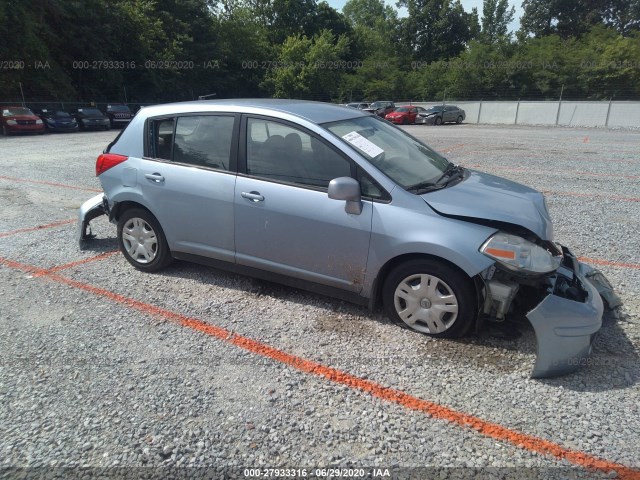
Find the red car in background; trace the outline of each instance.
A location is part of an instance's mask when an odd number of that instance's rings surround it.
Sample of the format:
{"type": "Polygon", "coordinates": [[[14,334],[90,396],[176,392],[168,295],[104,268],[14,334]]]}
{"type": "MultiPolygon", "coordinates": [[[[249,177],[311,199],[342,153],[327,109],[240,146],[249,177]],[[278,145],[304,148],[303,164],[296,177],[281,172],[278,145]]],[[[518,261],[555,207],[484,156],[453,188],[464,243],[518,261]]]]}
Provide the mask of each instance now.
{"type": "Polygon", "coordinates": [[[420,107],[412,106],[402,106],[397,108],[392,112],[386,115],[385,119],[395,124],[401,124],[406,125],[415,123],[416,117],[421,110],[425,110],[420,107]]]}
{"type": "Polygon", "coordinates": [[[1,117],[2,133],[6,136],[15,133],[45,133],[45,127],[42,120],[29,109],[25,107],[17,106],[10,106],[8,107],[1,107],[2,114],[1,117]]]}

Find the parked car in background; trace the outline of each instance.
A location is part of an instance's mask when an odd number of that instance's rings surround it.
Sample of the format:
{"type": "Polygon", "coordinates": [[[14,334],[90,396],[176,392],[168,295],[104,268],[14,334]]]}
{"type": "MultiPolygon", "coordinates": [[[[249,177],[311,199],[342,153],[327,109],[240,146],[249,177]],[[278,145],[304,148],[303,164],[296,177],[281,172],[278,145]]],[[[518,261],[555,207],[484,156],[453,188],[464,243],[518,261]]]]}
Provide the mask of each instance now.
{"type": "Polygon", "coordinates": [[[345,104],[345,106],[362,110],[370,107],[370,103],[364,102],[352,102],[350,103],[345,104]]]}
{"type": "Polygon", "coordinates": [[[120,127],[124,127],[129,124],[134,115],[126,104],[108,104],[106,110],[106,114],[110,121],[110,127],[113,128],[120,127]]]}
{"type": "Polygon", "coordinates": [[[90,129],[97,129],[110,130],[110,119],[102,113],[99,109],[92,107],[83,107],[76,110],[73,115],[77,122],[81,130],[90,129]]]}
{"type": "Polygon", "coordinates": [[[2,129],[2,134],[6,136],[17,133],[45,133],[45,128],[42,119],[37,116],[28,108],[20,106],[9,106],[7,107],[2,107],[1,123],[2,129]]]}
{"type": "Polygon", "coordinates": [[[70,113],[59,110],[52,110],[42,109],[40,115],[40,116],[47,130],[53,132],[74,132],[78,130],[78,124],[75,118],[72,117],[70,113]]]}
{"type": "Polygon", "coordinates": [[[436,125],[453,122],[460,124],[466,119],[466,115],[465,111],[454,105],[437,105],[424,110],[426,111],[420,113],[416,119],[415,123],[419,124],[436,125]]]}
{"type": "Polygon", "coordinates": [[[104,192],[86,201],[79,210],[78,236],[81,246],[92,237],[88,223],[102,214],[117,226],[116,238],[124,258],[137,269],[150,272],[160,270],[174,259],[203,263],[368,305],[373,309],[380,301],[390,319],[405,328],[435,337],[459,337],[481,327],[483,319],[503,320],[510,315],[527,315],[537,337],[538,353],[532,376],[541,377],[566,373],[586,364],[594,336],[602,325],[603,303],[597,289],[605,284],[566,247],[554,241],[552,221],[542,192],[505,179],[456,165],[401,129],[380,118],[360,111],[329,104],[280,99],[201,101],[152,106],[141,110],[131,124],[97,157],[96,172],[104,192]]]}
{"type": "Polygon", "coordinates": [[[364,108],[363,110],[381,117],[384,118],[388,114],[395,110],[396,106],[395,106],[394,102],[388,101],[377,101],[370,104],[368,108],[364,108]]]}
{"type": "Polygon", "coordinates": [[[425,110],[420,107],[414,106],[400,106],[390,113],[385,116],[385,119],[393,123],[406,125],[415,123],[416,118],[420,110],[418,109],[425,110]]]}

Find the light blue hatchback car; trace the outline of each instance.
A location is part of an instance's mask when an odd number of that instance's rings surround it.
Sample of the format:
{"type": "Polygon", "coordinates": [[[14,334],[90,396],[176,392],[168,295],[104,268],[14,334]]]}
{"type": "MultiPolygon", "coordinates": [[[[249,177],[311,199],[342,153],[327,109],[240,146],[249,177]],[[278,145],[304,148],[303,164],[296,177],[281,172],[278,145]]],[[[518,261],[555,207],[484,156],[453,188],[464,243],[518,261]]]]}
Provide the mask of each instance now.
{"type": "Polygon", "coordinates": [[[538,340],[538,355],[532,375],[539,378],[573,371],[590,352],[592,339],[601,326],[603,303],[589,276],[592,272],[567,249],[553,241],[552,223],[542,193],[502,178],[456,166],[409,134],[381,119],[355,109],[322,103],[287,100],[230,100],[177,103],[143,108],[97,160],[96,171],[105,193],[88,200],[79,211],[79,237],[81,244],[91,238],[89,221],[105,213],[116,226],[121,252],[135,268],[152,272],[167,266],[174,258],[215,266],[375,307],[380,301],[390,319],[407,328],[436,337],[458,337],[480,326],[483,319],[500,320],[520,309],[532,324],[538,340]]]}

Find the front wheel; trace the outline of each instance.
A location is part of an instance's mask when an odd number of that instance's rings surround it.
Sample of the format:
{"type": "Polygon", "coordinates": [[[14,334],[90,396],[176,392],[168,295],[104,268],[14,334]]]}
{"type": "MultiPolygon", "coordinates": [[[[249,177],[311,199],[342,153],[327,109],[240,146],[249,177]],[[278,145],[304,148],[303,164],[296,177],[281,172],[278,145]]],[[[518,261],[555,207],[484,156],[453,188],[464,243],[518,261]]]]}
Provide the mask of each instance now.
{"type": "Polygon", "coordinates": [[[456,122],[457,124],[461,124],[463,120],[462,116],[458,116],[456,122]]]}
{"type": "Polygon", "coordinates": [[[442,117],[436,117],[435,122],[436,125],[442,125],[443,122],[442,117]]]}
{"type": "Polygon", "coordinates": [[[463,336],[473,324],[477,314],[477,308],[472,281],[463,273],[440,261],[429,259],[422,259],[401,264],[389,273],[383,285],[382,299],[385,310],[392,321],[406,328],[435,337],[454,338],[463,336]]]}
{"type": "Polygon", "coordinates": [[[120,248],[126,259],[136,268],[143,271],[152,272],[159,270],[171,263],[172,259],[163,231],[158,222],[152,214],[146,210],[134,208],[124,212],[118,222],[117,235],[120,248]]]}

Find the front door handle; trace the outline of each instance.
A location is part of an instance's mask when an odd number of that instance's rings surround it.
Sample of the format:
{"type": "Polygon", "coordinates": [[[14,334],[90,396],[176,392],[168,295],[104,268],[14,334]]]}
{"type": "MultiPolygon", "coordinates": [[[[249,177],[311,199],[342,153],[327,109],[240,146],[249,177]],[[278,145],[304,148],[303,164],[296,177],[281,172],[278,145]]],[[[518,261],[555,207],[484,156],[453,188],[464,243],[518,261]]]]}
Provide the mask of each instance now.
{"type": "Polygon", "coordinates": [[[145,178],[146,178],[155,182],[158,183],[164,182],[165,178],[161,174],[157,173],[152,173],[154,174],[145,174],[145,178]]]}
{"type": "Polygon", "coordinates": [[[264,201],[264,197],[260,193],[256,191],[251,191],[253,192],[241,192],[241,196],[254,202],[257,202],[264,201]]]}

